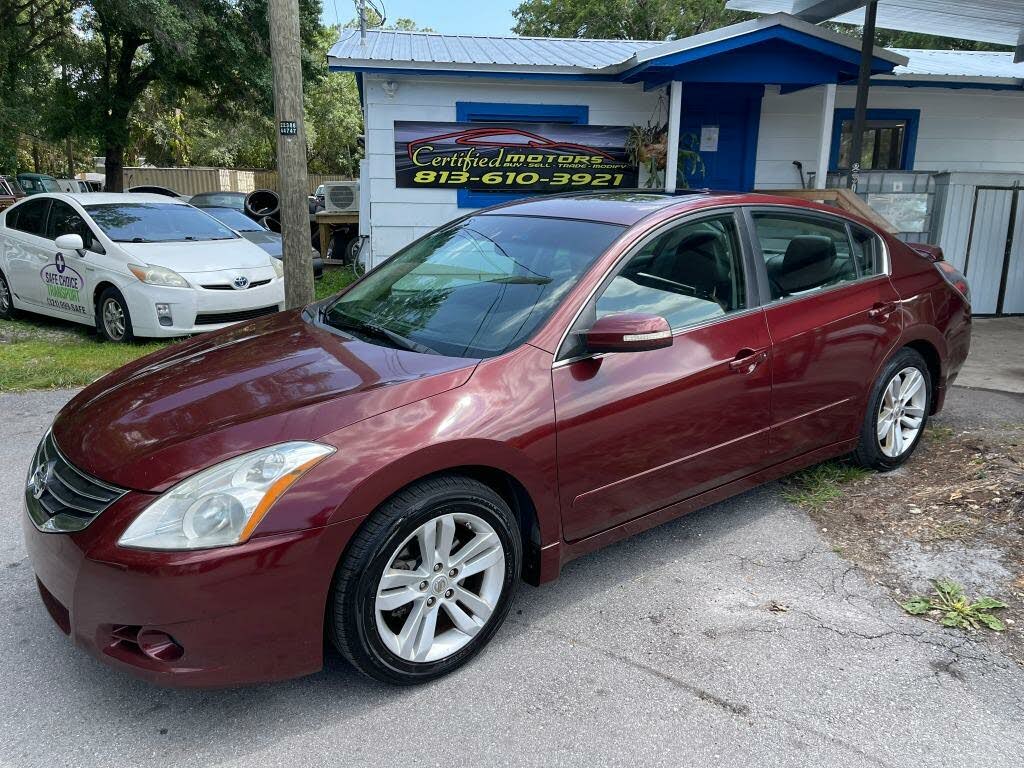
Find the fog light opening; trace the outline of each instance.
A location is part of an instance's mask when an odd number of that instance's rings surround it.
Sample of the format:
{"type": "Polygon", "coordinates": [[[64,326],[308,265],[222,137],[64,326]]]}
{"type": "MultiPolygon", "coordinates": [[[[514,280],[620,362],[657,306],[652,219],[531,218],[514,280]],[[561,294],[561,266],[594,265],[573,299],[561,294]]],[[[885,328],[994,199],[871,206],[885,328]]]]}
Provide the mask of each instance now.
{"type": "Polygon", "coordinates": [[[173,320],[172,316],[171,305],[166,303],[157,303],[155,306],[159,324],[165,327],[169,327],[173,325],[173,320]]]}
{"type": "Polygon", "coordinates": [[[153,659],[160,661],[175,661],[182,657],[184,650],[170,635],[162,631],[153,629],[142,629],[137,636],[136,642],[143,653],[153,659]]]}

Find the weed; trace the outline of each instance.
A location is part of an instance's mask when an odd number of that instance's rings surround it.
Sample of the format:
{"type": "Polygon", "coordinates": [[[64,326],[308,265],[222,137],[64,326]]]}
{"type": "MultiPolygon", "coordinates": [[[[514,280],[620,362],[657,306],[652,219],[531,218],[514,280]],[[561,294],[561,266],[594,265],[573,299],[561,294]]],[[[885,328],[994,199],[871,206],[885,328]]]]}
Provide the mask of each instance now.
{"type": "Polygon", "coordinates": [[[979,629],[982,625],[994,631],[1005,631],[1005,624],[989,611],[1008,607],[1004,603],[991,597],[981,597],[972,603],[965,594],[961,585],[949,579],[932,580],[934,588],[932,596],[916,596],[902,604],[903,609],[913,615],[925,615],[942,616],[940,623],[945,626],[962,629],[979,629]]]}
{"type": "Polygon", "coordinates": [[[792,503],[807,509],[818,511],[830,502],[843,496],[842,486],[852,483],[869,475],[870,471],[861,467],[838,461],[831,461],[816,465],[795,474],[784,481],[783,498],[792,503]]]}

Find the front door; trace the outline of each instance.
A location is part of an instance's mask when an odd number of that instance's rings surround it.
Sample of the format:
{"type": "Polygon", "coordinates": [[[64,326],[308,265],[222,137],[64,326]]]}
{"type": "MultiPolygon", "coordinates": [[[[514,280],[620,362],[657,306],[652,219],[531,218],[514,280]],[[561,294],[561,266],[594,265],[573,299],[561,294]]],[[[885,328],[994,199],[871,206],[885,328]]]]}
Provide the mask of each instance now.
{"type": "Polygon", "coordinates": [[[77,252],[58,249],[54,241],[61,235],[76,234],[82,237],[85,252],[95,253],[99,248],[98,241],[80,213],[68,203],[54,199],[49,213],[46,236],[49,243],[46,263],[42,270],[44,296],[45,303],[52,309],[82,322],[91,322],[93,317],[93,304],[91,294],[95,284],[92,273],[93,266],[89,258],[77,252]]]}
{"type": "Polygon", "coordinates": [[[556,363],[553,373],[563,534],[568,541],[578,540],[757,470],[766,458],[770,392],[769,340],[763,311],[751,307],[736,217],[729,212],[668,226],[647,240],[600,289],[575,326],[573,332],[588,328],[597,318],[611,313],[636,312],[665,316],[674,330],[673,345],[659,350],[588,357],[577,348],[577,359],[556,363]]]}
{"type": "Polygon", "coordinates": [[[719,190],[750,191],[754,184],[754,166],[763,87],[719,85],[714,87],[685,83],[682,87],[683,100],[680,127],[679,181],[684,180],[689,188],[707,188],[719,190]]]}

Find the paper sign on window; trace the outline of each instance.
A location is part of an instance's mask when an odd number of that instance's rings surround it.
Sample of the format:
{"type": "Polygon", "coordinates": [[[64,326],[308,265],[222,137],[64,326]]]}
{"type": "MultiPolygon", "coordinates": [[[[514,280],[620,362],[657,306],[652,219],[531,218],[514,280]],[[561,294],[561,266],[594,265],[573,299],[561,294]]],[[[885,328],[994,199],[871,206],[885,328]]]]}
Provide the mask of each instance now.
{"type": "Polygon", "coordinates": [[[704,125],[701,127],[700,144],[700,152],[717,152],[719,140],[719,125],[704,125]]]}

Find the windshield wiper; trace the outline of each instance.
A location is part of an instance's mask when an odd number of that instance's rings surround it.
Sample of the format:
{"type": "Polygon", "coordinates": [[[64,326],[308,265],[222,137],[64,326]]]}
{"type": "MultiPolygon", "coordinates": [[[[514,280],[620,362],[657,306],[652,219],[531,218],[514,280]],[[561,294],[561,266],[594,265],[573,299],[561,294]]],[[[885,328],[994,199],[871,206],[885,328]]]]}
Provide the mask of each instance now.
{"type": "Polygon", "coordinates": [[[384,327],[346,315],[335,314],[331,316],[326,309],[321,308],[319,313],[322,321],[335,328],[372,338],[383,339],[398,348],[416,352],[436,355],[440,353],[433,349],[384,327]]]}

